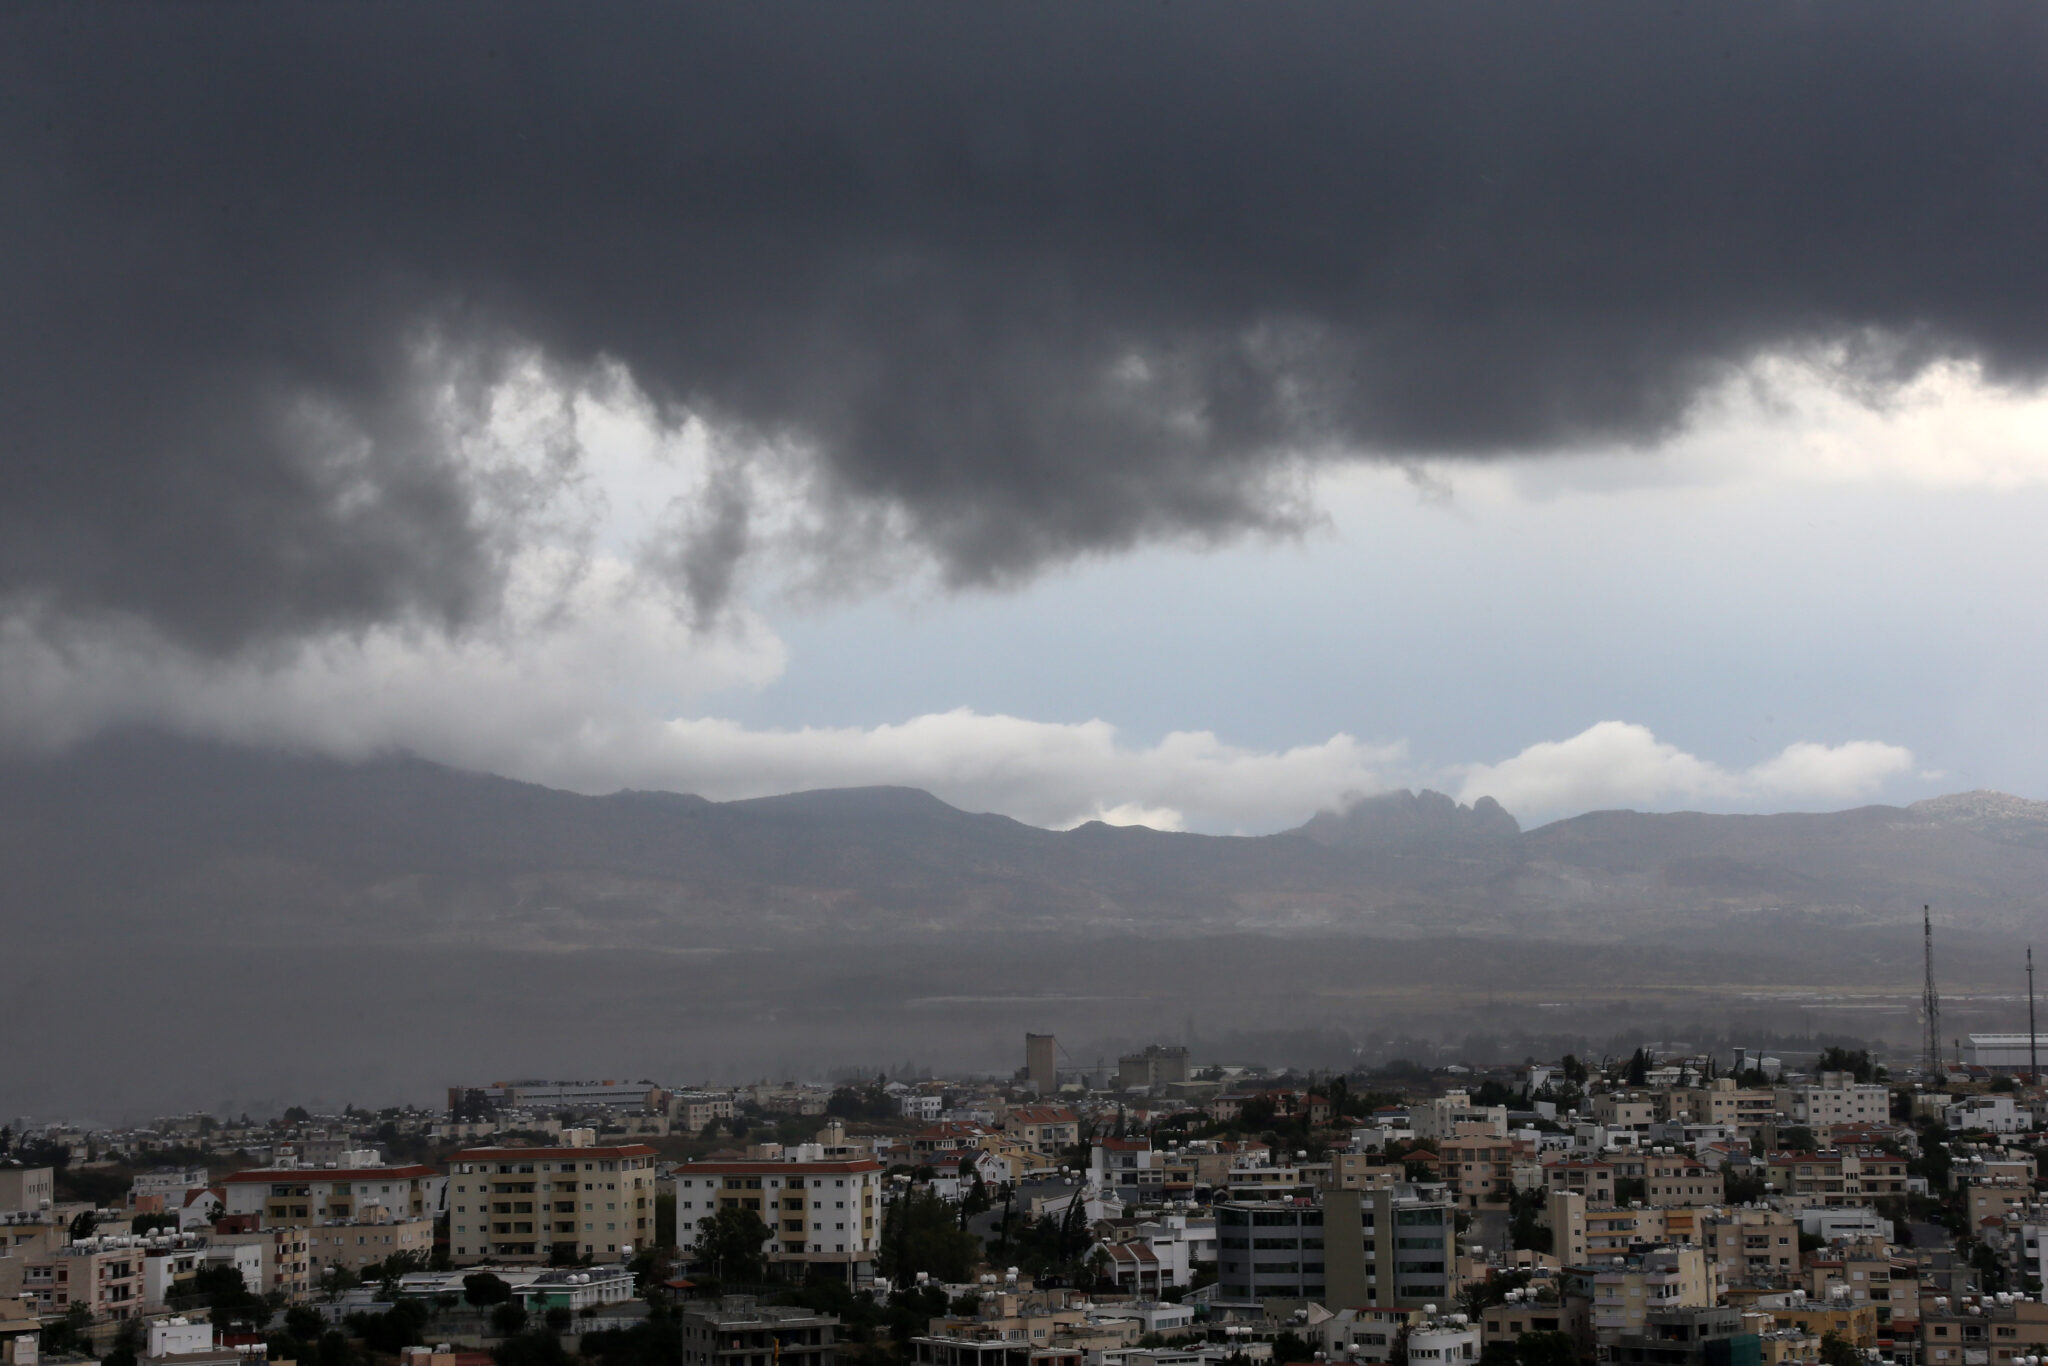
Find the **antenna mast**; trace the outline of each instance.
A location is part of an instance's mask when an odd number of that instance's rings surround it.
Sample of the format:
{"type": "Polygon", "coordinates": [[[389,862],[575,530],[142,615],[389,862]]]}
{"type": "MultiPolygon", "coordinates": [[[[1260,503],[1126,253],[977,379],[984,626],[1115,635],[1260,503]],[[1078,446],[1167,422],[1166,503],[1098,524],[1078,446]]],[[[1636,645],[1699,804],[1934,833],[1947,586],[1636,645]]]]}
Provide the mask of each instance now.
{"type": "Polygon", "coordinates": [[[2026,968],[2028,984],[2029,1026],[2029,1084],[2039,1084],[2037,1037],[2035,1019],[2034,969],[2031,945],[2027,947],[2026,968]]]}
{"type": "Polygon", "coordinates": [[[1922,1009],[1925,1031],[1923,1050],[1923,1070],[1931,1081],[1943,1075],[1942,1052],[1940,1041],[1940,1008],[1934,973],[1931,925],[1931,907],[1923,904],[1923,929],[1925,976],[1922,1009]]]}

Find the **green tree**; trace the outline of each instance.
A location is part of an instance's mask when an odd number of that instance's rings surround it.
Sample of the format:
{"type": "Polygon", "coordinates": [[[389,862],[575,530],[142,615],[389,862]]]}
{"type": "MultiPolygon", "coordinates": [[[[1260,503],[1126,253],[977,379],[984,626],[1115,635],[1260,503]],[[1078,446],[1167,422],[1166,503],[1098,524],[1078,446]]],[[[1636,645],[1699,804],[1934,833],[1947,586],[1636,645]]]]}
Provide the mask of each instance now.
{"type": "Polygon", "coordinates": [[[1832,1046],[1823,1050],[1815,1065],[1816,1072],[1845,1072],[1851,1074],[1855,1081],[1865,1083],[1873,1081],[1875,1070],[1868,1050],[1853,1050],[1832,1046]]]}
{"type": "Polygon", "coordinates": [[[326,1327],[326,1320],[318,1311],[308,1306],[300,1305],[286,1309],[284,1317],[285,1330],[294,1338],[304,1342],[312,1342],[317,1340],[326,1327]]]}
{"type": "Polygon", "coordinates": [[[1562,1332],[1533,1332],[1520,1335],[1516,1340],[1517,1355],[1523,1366],[1578,1366],[1578,1353],[1576,1344],[1569,1334],[1562,1332]]]}
{"type": "Polygon", "coordinates": [[[1831,1331],[1823,1334],[1820,1345],[1819,1359],[1823,1366],[1863,1366],[1862,1355],[1849,1340],[1831,1331]]]}
{"type": "Polygon", "coordinates": [[[137,1366],[138,1356],[146,1343],[141,1318],[130,1318],[123,1321],[108,1354],[102,1358],[102,1366],[137,1366]]]}
{"type": "Polygon", "coordinates": [[[654,1232],[656,1244],[661,1247],[672,1248],[677,1247],[678,1225],[676,1196],[672,1192],[658,1193],[655,1202],[654,1232]]]}
{"type": "Polygon", "coordinates": [[[959,1228],[953,1207],[927,1188],[915,1189],[890,1203],[886,1211],[879,1258],[883,1273],[896,1281],[909,1281],[920,1271],[937,1280],[957,1283],[967,1280],[978,1263],[982,1249],[979,1238],[959,1228]]]}
{"type": "Polygon", "coordinates": [[[766,1276],[765,1245],[771,1232],[756,1211],[729,1205],[699,1220],[695,1259],[721,1281],[758,1282],[766,1276]]]}
{"type": "Polygon", "coordinates": [[[465,1275],[463,1279],[464,1297],[471,1306],[482,1307],[508,1302],[512,1297],[511,1287],[503,1280],[490,1272],[480,1272],[465,1275]]]}
{"type": "Polygon", "coordinates": [[[510,1336],[520,1333],[527,1321],[527,1312],[523,1306],[515,1301],[509,1300],[494,1307],[489,1318],[492,1330],[501,1336],[510,1336]]]}
{"type": "Polygon", "coordinates": [[[1283,1330],[1273,1339],[1271,1360],[1278,1366],[1283,1366],[1287,1363],[1311,1362],[1314,1358],[1315,1350],[1308,1342],[1289,1330],[1283,1330]]]}

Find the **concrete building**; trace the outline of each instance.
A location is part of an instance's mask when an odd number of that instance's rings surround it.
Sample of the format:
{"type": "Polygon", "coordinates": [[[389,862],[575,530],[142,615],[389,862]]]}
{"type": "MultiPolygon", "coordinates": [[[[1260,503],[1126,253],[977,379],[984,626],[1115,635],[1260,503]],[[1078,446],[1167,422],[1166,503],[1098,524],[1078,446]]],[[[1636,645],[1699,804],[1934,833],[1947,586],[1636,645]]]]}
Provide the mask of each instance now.
{"type": "Polygon", "coordinates": [[[770,1231],[769,1261],[782,1274],[801,1277],[813,1271],[825,1271],[850,1281],[871,1276],[880,1233],[884,1167],[871,1157],[804,1162],[760,1161],[705,1161],[679,1166],[671,1179],[676,1201],[678,1247],[687,1255],[695,1248],[699,1221],[726,1206],[758,1212],[770,1231]]]}
{"type": "Polygon", "coordinates": [[[1761,1366],[1761,1346],[1758,1334],[1744,1328],[1741,1312],[1732,1308],[1699,1307],[1661,1309],[1647,1314],[1640,1328],[1620,1335],[1606,1346],[1605,1359],[1619,1366],[1761,1366]]]}
{"type": "Polygon", "coordinates": [[[493,1083],[484,1087],[450,1087],[447,1095],[450,1114],[519,1108],[553,1111],[599,1108],[664,1113],[668,1107],[667,1090],[647,1081],[557,1081],[529,1080],[493,1083]]]}
{"type": "Polygon", "coordinates": [[[717,1306],[686,1304],[679,1313],[682,1366],[835,1366],[838,1322],[836,1317],[794,1307],[762,1305],[747,1297],[728,1296],[717,1306]]]}
{"type": "Polygon", "coordinates": [[[1027,1033],[1025,1037],[1025,1063],[1023,1080],[1040,1096],[1051,1096],[1057,1094],[1057,1041],[1055,1035],[1027,1033]]]}
{"type": "Polygon", "coordinates": [[[570,1257],[609,1261],[631,1256],[654,1239],[655,1149],[643,1144],[557,1148],[482,1148],[459,1150],[451,1156],[448,1192],[450,1256],[458,1266],[493,1260],[517,1265],[545,1263],[559,1246],[570,1257]]]}
{"type": "Polygon", "coordinates": [[[1477,1361],[1480,1348],[1480,1329],[1467,1321],[1465,1314],[1445,1314],[1435,1318],[1425,1319],[1411,1327],[1407,1341],[1407,1360],[1415,1366],[1451,1366],[1477,1361]]]}
{"type": "Polygon", "coordinates": [[[398,1218],[431,1218],[440,1212],[446,1178],[433,1167],[415,1165],[320,1168],[261,1168],[232,1173],[221,1180],[227,1215],[260,1215],[264,1226],[298,1225],[382,1215],[398,1218]]]}
{"type": "Polygon", "coordinates": [[[1459,1207],[1468,1210],[1504,1207],[1512,1185],[1512,1173],[1517,1154],[1515,1146],[1501,1138],[1488,1135],[1467,1135],[1438,1139],[1439,1174],[1459,1207]]]}
{"type": "Polygon", "coordinates": [[[2011,1095],[1997,1094],[1983,1094],[1964,1097],[1945,1108],[1944,1116],[1946,1127],[1953,1132],[1982,1130],[1998,1134],[2025,1133],[2035,1127],[2031,1112],[2022,1110],[2011,1095]]]}
{"type": "Polygon", "coordinates": [[[1920,1314],[1920,1359],[1924,1366],[2009,1366],[2017,1357],[2048,1354],[2048,1305],[2010,1296],[1981,1295],[1958,1299],[1940,1298],[1920,1314]]]}
{"type": "Polygon", "coordinates": [[[1114,1084],[1117,1090],[1128,1091],[1188,1082],[1190,1073],[1188,1050],[1183,1046],[1149,1045],[1141,1052],[1120,1056],[1114,1084]]]}
{"type": "Polygon", "coordinates": [[[1642,1335],[1652,1311],[1712,1308],[1719,1298],[1718,1268],[1698,1246],[1660,1247],[1591,1271],[1582,1277],[1591,1301],[1591,1322],[1596,1338],[1605,1345],[1626,1337],[1642,1335]]]}
{"type": "Polygon", "coordinates": [[[526,1284],[515,1288],[514,1297],[531,1315],[540,1316],[550,1309],[561,1308],[574,1312],[632,1301],[636,1298],[634,1275],[625,1263],[616,1265],[553,1269],[542,1272],[526,1284]]]}
{"type": "Polygon", "coordinates": [[[146,1302],[145,1261],[146,1240],[129,1234],[84,1238],[34,1258],[23,1258],[21,1296],[33,1298],[40,1313],[60,1317],[73,1308],[84,1307],[97,1323],[142,1316],[146,1302]]]}
{"type": "Polygon", "coordinates": [[[1307,1201],[1223,1202],[1214,1206],[1218,1247],[1218,1294],[1227,1299],[1300,1298],[1322,1300],[1326,1295],[1325,1210],[1307,1201]]]}
{"type": "Polygon", "coordinates": [[[289,1225],[268,1228],[260,1227],[260,1215],[228,1216],[209,1236],[214,1246],[243,1246],[255,1248],[260,1260],[263,1291],[281,1293],[288,1301],[296,1303],[305,1298],[311,1286],[307,1226],[289,1225]]]}
{"type": "Polygon", "coordinates": [[[1644,1158],[1645,1204],[1661,1208],[1714,1206],[1724,1202],[1724,1179],[1719,1172],[1708,1167],[1691,1154],[1668,1149],[1652,1149],[1644,1158]]]}
{"type": "Polygon", "coordinates": [[[1393,1352],[1403,1332],[1423,1320],[1420,1310],[1365,1307],[1340,1309],[1315,1326],[1325,1359],[1379,1366],[1392,1360],[1393,1352]]]}
{"type": "Polygon", "coordinates": [[[1789,1214],[1760,1205],[1702,1213],[1697,1223],[1697,1240],[1717,1264],[1723,1286],[1746,1282],[1758,1282],[1789,1277],[1800,1267],[1799,1226],[1789,1214]]]}
{"type": "Polygon", "coordinates": [[[702,1091],[685,1091],[671,1094],[669,1116],[674,1126],[694,1134],[701,1133],[712,1121],[729,1121],[735,1115],[735,1103],[731,1094],[702,1091]]]}
{"type": "Polygon", "coordinates": [[[1842,1124],[1884,1124],[1890,1118],[1890,1091],[1885,1085],[1878,1083],[1857,1083],[1849,1073],[1825,1072],[1816,1083],[1776,1088],[1777,1107],[1791,1124],[1817,1129],[1842,1124]]]}
{"type": "Polygon", "coordinates": [[[1466,1091],[1454,1090],[1410,1106],[1409,1121],[1414,1137],[1434,1140],[1463,1135],[1484,1136],[1505,1140],[1507,1134],[1507,1106],[1482,1107],[1475,1105],[1466,1091]]]}
{"type": "Polygon", "coordinates": [[[306,1230],[308,1270],[314,1283],[337,1267],[359,1274],[397,1254],[417,1253],[424,1257],[432,1252],[434,1240],[434,1219],[347,1220],[315,1225],[306,1230]]]}
{"type": "Polygon", "coordinates": [[[1045,1157],[1056,1157],[1079,1142],[1079,1120],[1074,1111],[1064,1106],[1030,1105],[1012,1107],[1003,1115],[1002,1130],[1030,1145],[1034,1151],[1045,1157]]]}
{"type": "Polygon", "coordinates": [[[1432,1303],[1447,1303],[1452,1287],[1451,1273],[1455,1250],[1453,1205],[1439,1187],[1403,1185],[1366,1190],[1326,1192],[1323,1203],[1327,1245],[1327,1302],[1332,1308],[1376,1306],[1410,1308],[1432,1303]]]}
{"type": "Polygon", "coordinates": [[[10,1163],[0,1163],[0,1213],[19,1212],[34,1213],[52,1208],[54,1201],[54,1169],[50,1167],[31,1167],[10,1163]]]}

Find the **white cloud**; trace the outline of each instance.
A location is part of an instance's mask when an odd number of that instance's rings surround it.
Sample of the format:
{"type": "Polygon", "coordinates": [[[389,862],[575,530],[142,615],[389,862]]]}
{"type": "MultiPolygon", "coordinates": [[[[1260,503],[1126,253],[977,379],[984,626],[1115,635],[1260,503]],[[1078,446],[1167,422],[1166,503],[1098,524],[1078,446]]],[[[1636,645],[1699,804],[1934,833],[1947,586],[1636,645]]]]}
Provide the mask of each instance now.
{"type": "Polygon", "coordinates": [[[1566,740],[1540,742],[1499,763],[1460,769],[1460,801],[1491,796],[1527,823],[1578,812],[1614,807],[1665,808],[1681,805],[1727,806],[1841,804],[1871,797],[1890,779],[1911,773],[1914,758],[1905,748],[1872,741],[1855,741],[1832,747],[1806,741],[1789,745],[1776,756],[1743,770],[1729,770],[1657,739],[1646,726],[1605,720],[1566,740]]]}

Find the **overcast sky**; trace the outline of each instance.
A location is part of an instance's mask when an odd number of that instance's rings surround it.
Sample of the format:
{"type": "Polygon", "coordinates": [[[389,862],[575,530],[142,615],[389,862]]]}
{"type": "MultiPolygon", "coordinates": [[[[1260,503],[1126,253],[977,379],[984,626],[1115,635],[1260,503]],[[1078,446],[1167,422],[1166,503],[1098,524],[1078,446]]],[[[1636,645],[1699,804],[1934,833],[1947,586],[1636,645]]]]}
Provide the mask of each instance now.
{"type": "Polygon", "coordinates": [[[835,784],[903,783],[1048,826],[1102,818],[1212,831],[1274,830],[1359,793],[1416,784],[1499,800],[1527,824],[1593,808],[1818,809],[1985,786],[2048,798],[2041,596],[2048,489],[2048,111],[2040,8],[1172,6],[15,7],[0,22],[0,740],[48,748],[129,723],[353,756],[391,749],[589,791],[658,786],[724,798],[835,784]]]}

